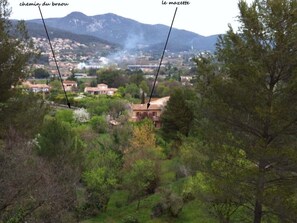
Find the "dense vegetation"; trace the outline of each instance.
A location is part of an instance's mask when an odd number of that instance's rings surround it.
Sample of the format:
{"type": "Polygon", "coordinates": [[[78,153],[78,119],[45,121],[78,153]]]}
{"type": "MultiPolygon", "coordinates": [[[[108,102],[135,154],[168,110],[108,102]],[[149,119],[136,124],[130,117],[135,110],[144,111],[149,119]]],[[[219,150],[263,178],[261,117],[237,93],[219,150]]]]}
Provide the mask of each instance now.
{"type": "MultiPolygon", "coordinates": [[[[204,54],[195,58],[197,68],[194,86],[183,87],[173,78],[161,82],[156,92],[157,97],[170,94],[170,99],[161,117],[163,126],[157,130],[149,118],[137,123],[129,122],[129,103],[140,100],[140,92],[149,93],[151,85],[141,72],[129,73],[112,69],[96,71],[97,79],[93,84],[106,83],[113,87],[119,87],[118,93],[114,97],[102,96],[70,95],[71,104],[80,108],[75,110],[51,108],[41,95],[29,93],[16,86],[19,80],[26,78],[28,61],[35,56],[23,26],[19,24],[20,39],[14,41],[9,34],[10,25],[8,19],[10,12],[6,0],[0,0],[0,52],[0,222],[126,222],[213,222],[294,223],[297,218],[297,165],[296,137],[297,133],[296,103],[297,47],[297,0],[259,0],[249,5],[240,0],[240,29],[236,33],[231,26],[226,35],[220,37],[215,55],[204,54]]],[[[64,100],[58,81],[52,81],[52,93],[45,99],[60,102],[64,100]]]]}

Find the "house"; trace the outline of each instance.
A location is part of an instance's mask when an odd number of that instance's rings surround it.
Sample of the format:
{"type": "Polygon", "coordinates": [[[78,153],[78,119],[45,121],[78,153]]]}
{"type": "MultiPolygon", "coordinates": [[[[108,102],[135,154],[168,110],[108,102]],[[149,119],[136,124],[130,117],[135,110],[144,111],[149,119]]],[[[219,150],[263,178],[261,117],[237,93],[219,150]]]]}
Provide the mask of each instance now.
{"type": "Polygon", "coordinates": [[[192,76],[181,76],[180,79],[183,86],[192,86],[194,85],[190,82],[194,79],[193,78],[192,76]]]}
{"type": "Polygon", "coordinates": [[[76,81],[66,80],[65,81],[64,79],[63,84],[65,91],[73,91],[76,87],[77,89],[77,85],[78,86],[76,81]]]}
{"type": "Polygon", "coordinates": [[[170,97],[169,96],[167,97],[161,98],[150,102],[150,104],[149,108],[147,108],[147,104],[132,104],[131,109],[132,110],[131,121],[136,121],[134,122],[140,121],[145,118],[147,118],[151,119],[156,127],[159,128],[161,127],[161,120],[160,118],[163,111],[170,97]]]}
{"type": "Polygon", "coordinates": [[[22,84],[24,87],[25,88],[32,92],[37,93],[41,92],[48,93],[49,93],[50,89],[50,86],[46,84],[32,84],[31,82],[27,81],[25,82],[22,83],[22,84]]]}
{"type": "Polygon", "coordinates": [[[117,88],[108,88],[108,85],[104,84],[98,84],[97,87],[86,87],[84,90],[85,93],[93,94],[94,95],[107,95],[111,96],[114,95],[114,94],[117,90],[117,88]]]}

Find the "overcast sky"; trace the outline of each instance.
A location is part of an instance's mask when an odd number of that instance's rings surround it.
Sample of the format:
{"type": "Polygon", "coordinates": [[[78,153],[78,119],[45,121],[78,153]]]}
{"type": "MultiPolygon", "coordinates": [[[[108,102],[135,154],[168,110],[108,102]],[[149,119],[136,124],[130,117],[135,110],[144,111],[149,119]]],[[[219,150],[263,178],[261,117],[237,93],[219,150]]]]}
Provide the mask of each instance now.
{"type": "MultiPolygon", "coordinates": [[[[151,24],[162,24],[170,26],[176,6],[162,5],[162,0],[9,0],[10,5],[12,8],[12,19],[33,19],[40,18],[38,7],[20,6],[20,3],[41,3],[45,2],[68,3],[68,6],[45,6],[41,7],[44,18],[50,18],[63,17],[74,11],[79,11],[90,16],[108,13],[112,13],[144,23],[151,24]]],[[[228,28],[228,23],[231,23],[235,29],[237,26],[236,17],[239,13],[238,8],[238,0],[189,0],[191,5],[186,5],[178,6],[178,9],[173,27],[190,31],[206,36],[225,33],[228,28]]],[[[253,0],[246,0],[250,3],[253,0]]],[[[168,2],[173,0],[165,0],[168,2]]]]}

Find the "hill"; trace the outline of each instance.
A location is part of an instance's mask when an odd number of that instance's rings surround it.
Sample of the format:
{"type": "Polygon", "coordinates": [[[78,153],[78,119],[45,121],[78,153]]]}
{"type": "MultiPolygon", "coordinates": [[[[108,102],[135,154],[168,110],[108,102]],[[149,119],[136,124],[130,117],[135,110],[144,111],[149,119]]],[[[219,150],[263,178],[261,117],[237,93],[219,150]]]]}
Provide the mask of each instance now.
{"type": "MultiPolygon", "coordinates": [[[[92,16],[88,16],[80,12],[73,12],[62,18],[53,18],[45,19],[47,26],[53,28],[77,34],[91,36],[110,42],[121,45],[125,50],[140,49],[159,49],[161,45],[163,47],[168,33],[169,27],[164,25],[158,24],[154,25],[144,24],[131,19],[125,18],[111,13],[92,16]]],[[[173,28],[169,43],[167,49],[173,51],[185,51],[194,49],[197,50],[214,50],[217,36],[211,36],[207,37],[188,31],[173,28]]],[[[43,20],[39,19],[30,20],[28,24],[34,23],[41,24],[43,20]]]]}
{"type": "MultiPolygon", "coordinates": [[[[74,41],[76,41],[83,44],[98,43],[99,43],[115,47],[119,45],[117,45],[108,41],[94,36],[81,34],[78,34],[60,29],[52,27],[47,27],[49,34],[50,32],[50,36],[52,39],[55,38],[70,39],[74,41]]],[[[33,37],[42,38],[46,38],[46,35],[43,24],[37,24],[34,22],[27,21],[25,22],[28,33],[28,34],[33,37]]],[[[18,21],[17,20],[13,20],[11,21],[13,25],[16,25],[18,21]]]]}

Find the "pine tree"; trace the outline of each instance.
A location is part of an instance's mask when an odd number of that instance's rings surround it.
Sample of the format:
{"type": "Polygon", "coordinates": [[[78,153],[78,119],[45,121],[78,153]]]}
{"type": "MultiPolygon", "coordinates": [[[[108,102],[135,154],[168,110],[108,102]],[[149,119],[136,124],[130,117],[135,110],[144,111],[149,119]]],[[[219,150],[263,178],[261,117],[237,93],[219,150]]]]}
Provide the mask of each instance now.
{"type": "MultiPolygon", "coordinates": [[[[297,0],[256,0],[250,5],[243,1],[239,2],[240,15],[239,17],[240,27],[238,31],[234,31],[230,25],[227,34],[219,38],[215,57],[201,57],[196,60],[199,69],[198,90],[200,97],[200,116],[196,126],[198,134],[203,142],[201,147],[208,148],[203,150],[208,164],[213,168],[218,157],[214,154],[222,154],[220,158],[226,166],[222,165],[213,172],[200,168],[209,176],[218,177],[235,163],[227,160],[228,156],[225,152],[231,154],[228,150],[233,149],[233,153],[243,154],[246,170],[244,175],[233,172],[238,181],[234,188],[241,188],[236,197],[241,206],[252,210],[250,222],[259,223],[270,216],[276,216],[280,222],[293,222],[297,217],[296,203],[297,199],[297,164],[297,99],[297,0]]],[[[232,191],[222,191],[228,197],[232,191]]],[[[223,182],[227,183],[228,179],[222,178],[223,182]]],[[[220,185],[215,185],[218,190],[220,185]]]]}
{"type": "Polygon", "coordinates": [[[195,91],[188,89],[176,89],[171,95],[169,100],[161,117],[162,123],[162,134],[166,140],[178,140],[178,135],[180,134],[186,136],[189,134],[192,124],[194,117],[194,113],[193,102],[196,97],[195,91]]]}
{"type": "Polygon", "coordinates": [[[16,85],[20,80],[25,78],[26,76],[25,68],[33,54],[33,46],[28,36],[23,22],[19,22],[16,26],[13,26],[9,20],[9,17],[11,13],[11,9],[9,8],[9,4],[7,0],[0,0],[0,65],[0,103],[3,102],[9,98],[12,92],[12,86],[16,85]]]}

